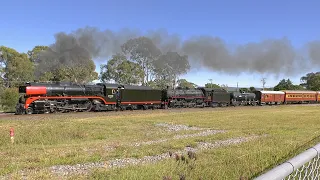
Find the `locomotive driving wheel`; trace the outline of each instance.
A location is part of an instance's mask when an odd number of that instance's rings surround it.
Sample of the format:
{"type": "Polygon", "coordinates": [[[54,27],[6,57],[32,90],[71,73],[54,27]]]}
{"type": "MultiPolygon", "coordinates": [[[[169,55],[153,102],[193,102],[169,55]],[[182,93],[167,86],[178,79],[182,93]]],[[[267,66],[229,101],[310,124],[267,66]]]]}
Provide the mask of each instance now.
{"type": "Polygon", "coordinates": [[[49,114],[50,113],[50,109],[49,108],[45,108],[44,111],[45,114],[49,114]]]}
{"type": "Polygon", "coordinates": [[[93,105],[91,101],[87,101],[85,104],[86,109],[84,110],[87,112],[91,111],[93,107],[93,105]]]}
{"type": "Polygon", "coordinates": [[[33,108],[32,107],[28,107],[26,110],[26,114],[33,114],[33,108]]]}

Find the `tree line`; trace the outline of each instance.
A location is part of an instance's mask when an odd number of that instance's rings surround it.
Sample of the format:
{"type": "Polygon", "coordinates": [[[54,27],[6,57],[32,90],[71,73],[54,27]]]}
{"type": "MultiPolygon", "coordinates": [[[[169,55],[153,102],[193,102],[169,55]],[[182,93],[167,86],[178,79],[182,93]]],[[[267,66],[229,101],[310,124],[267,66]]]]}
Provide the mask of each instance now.
{"type": "MultiPolygon", "coordinates": [[[[42,53],[48,53],[55,54],[51,47],[39,45],[28,51],[27,53],[23,52],[21,53],[10,47],[0,46],[0,105],[3,109],[8,110],[13,108],[18,99],[17,87],[28,81],[39,81],[43,82],[50,81],[67,81],[79,83],[87,83],[98,79],[104,82],[113,82],[125,84],[150,86],[158,88],[174,87],[178,86],[191,88],[198,87],[195,83],[189,82],[185,79],[180,79],[181,75],[188,73],[190,69],[188,57],[173,51],[163,52],[147,37],[140,37],[129,40],[121,45],[121,51],[113,55],[106,63],[101,65],[100,75],[95,71],[96,67],[94,62],[91,58],[85,61],[81,61],[79,56],[79,62],[76,66],[72,64],[78,57],[72,57],[72,63],[67,61],[68,55],[58,60],[58,66],[51,68],[42,68],[48,59],[43,58],[42,53]]],[[[320,90],[320,72],[306,74],[301,79],[301,84],[297,85],[293,85],[291,81],[283,79],[272,90],[298,90],[302,89],[313,90],[320,90]]],[[[204,85],[205,87],[212,88],[226,88],[226,85],[218,85],[211,82],[204,85]]],[[[254,86],[249,88],[239,89],[242,91],[251,92],[255,90],[254,86]]],[[[61,58],[56,55],[55,58],[61,58]]],[[[56,59],[49,59],[51,61],[56,59]]]]}
{"type": "MultiPolygon", "coordinates": [[[[121,51],[115,54],[108,60],[106,64],[101,65],[101,74],[95,72],[96,66],[92,59],[83,60],[83,56],[67,57],[72,53],[64,52],[57,52],[50,47],[38,45],[26,53],[21,53],[10,47],[0,46],[0,103],[4,109],[12,109],[12,105],[7,102],[17,102],[18,95],[10,96],[13,92],[17,92],[17,87],[28,81],[52,82],[53,81],[66,81],[80,83],[87,83],[98,79],[104,82],[108,82],[112,81],[117,83],[128,84],[138,84],[160,88],[164,88],[168,86],[173,87],[177,85],[184,85],[187,81],[179,80],[179,76],[188,72],[190,68],[188,57],[181,55],[177,52],[163,52],[153,43],[151,39],[144,37],[140,37],[129,40],[121,45],[121,51]],[[46,64],[54,64],[54,67],[46,67],[46,64]],[[59,63],[53,63],[49,61],[56,61],[59,63]],[[71,60],[68,62],[68,58],[71,60]]],[[[73,49],[78,50],[79,46],[73,49]]]]}

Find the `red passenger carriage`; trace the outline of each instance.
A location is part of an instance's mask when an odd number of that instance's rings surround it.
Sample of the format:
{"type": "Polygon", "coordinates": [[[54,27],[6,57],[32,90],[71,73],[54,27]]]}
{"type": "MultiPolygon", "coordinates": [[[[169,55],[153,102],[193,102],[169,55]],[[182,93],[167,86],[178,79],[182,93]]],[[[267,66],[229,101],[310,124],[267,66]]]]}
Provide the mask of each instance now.
{"type": "Polygon", "coordinates": [[[286,104],[291,103],[313,103],[317,102],[317,98],[318,94],[316,91],[299,91],[285,90],[282,92],[285,92],[285,102],[286,104]]]}
{"type": "Polygon", "coordinates": [[[281,91],[257,91],[255,92],[256,96],[257,100],[258,100],[260,105],[263,104],[280,104],[284,103],[285,93],[281,91]]]}

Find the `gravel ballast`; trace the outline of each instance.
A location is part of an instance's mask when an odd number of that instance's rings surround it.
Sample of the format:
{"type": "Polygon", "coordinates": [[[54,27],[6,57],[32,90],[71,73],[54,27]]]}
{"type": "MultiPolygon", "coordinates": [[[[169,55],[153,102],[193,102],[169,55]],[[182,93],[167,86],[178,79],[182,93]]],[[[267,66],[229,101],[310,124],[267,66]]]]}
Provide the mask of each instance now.
{"type": "Polygon", "coordinates": [[[190,130],[204,130],[209,128],[192,127],[184,125],[178,125],[163,123],[159,123],[154,126],[166,127],[168,131],[175,131],[190,130]]]}
{"type": "Polygon", "coordinates": [[[100,168],[118,168],[125,167],[129,165],[136,165],[150,163],[154,163],[166,159],[173,158],[177,158],[173,155],[179,155],[186,154],[191,151],[194,152],[211,149],[217,148],[223,146],[227,146],[247,142],[261,137],[263,136],[250,136],[248,137],[241,137],[233,138],[225,140],[217,141],[212,143],[210,142],[199,142],[196,148],[186,147],[182,151],[178,151],[170,153],[165,153],[152,156],[145,156],[142,158],[136,159],[138,158],[132,158],[116,159],[108,161],[102,162],[79,164],[73,166],[67,165],[62,165],[54,166],[50,167],[51,172],[56,174],[62,176],[73,174],[89,174],[91,169],[100,168]]]}

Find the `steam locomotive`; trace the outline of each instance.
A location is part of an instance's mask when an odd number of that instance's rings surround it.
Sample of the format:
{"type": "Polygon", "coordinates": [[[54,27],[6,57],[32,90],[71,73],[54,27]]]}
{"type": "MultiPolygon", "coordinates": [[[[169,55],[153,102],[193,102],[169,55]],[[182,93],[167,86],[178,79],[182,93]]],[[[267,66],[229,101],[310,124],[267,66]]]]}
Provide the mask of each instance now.
{"type": "Polygon", "coordinates": [[[45,83],[31,82],[19,87],[20,97],[16,107],[16,114],[52,113],[60,112],[89,111],[110,111],[117,110],[157,109],[178,108],[207,107],[228,106],[251,105],[257,105],[256,95],[253,93],[240,93],[236,92],[230,93],[221,88],[206,88],[202,87],[190,89],[188,88],[179,88],[173,89],[169,88],[163,89],[156,89],[146,86],[138,86],[117,84],[99,83],[92,85],[77,84],[68,82],[45,83]]]}

